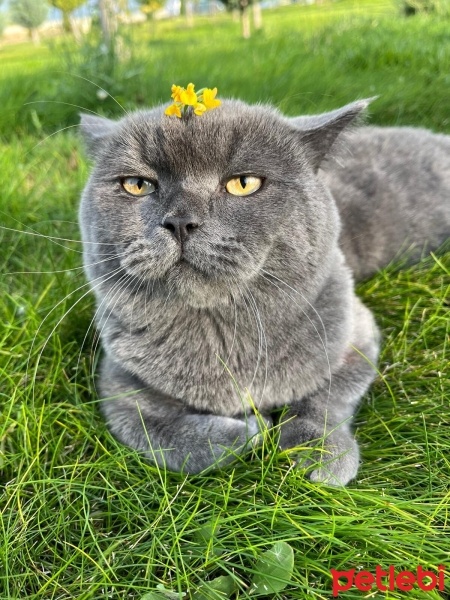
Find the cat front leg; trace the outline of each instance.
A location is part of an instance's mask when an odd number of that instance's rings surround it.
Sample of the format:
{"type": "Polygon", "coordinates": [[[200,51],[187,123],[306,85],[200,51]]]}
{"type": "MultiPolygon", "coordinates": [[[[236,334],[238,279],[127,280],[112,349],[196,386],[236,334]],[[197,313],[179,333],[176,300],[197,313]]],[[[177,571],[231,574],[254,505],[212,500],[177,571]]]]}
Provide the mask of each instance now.
{"type": "Polygon", "coordinates": [[[362,396],[367,390],[375,376],[379,347],[379,333],[370,311],[355,298],[355,329],[353,341],[345,352],[341,366],[324,386],[311,395],[289,405],[281,423],[280,444],[281,450],[312,444],[318,448],[322,439],[323,444],[318,454],[314,456],[314,461],[320,465],[310,473],[310,480],[336,486],[343,486],[356,476],[359,464],[359,449],[351,431],[351,421],[362,396]]]}
{"type": "Polygon", "coordinates": [[[211,466],[220,466],[231,462],[236,454],[240,454],[259,441],[258,433],[270,423],[269,418],[262,419],[253,415],[232,418],[210,414],[197,413],[189,409],[178,400],[168,397],[146,387],[135,377],[122,369],[107,356],[103,361],[100,377],[100,390],[103,398],[101,407],[109,428],[115,437],[124,444],[144,453],[146,458],[169,470],[197,473],[211,466]]]}

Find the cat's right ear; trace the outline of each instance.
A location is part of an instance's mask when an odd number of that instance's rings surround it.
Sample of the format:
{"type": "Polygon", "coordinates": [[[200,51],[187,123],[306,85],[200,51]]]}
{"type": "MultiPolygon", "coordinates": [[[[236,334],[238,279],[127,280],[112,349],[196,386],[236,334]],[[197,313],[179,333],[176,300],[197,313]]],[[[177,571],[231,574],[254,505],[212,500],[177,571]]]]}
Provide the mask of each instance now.
{"type": "Polygon", "coordinates": [[[357,125],[361,120],[367,107],[374,98],[370,98],[354,102],[334,111],[318,115],[295,117],[288,120],[300,132],[302,141],[315,170],[317,170],[322,162],[330,152],[336,140],[341,133],[357,125]]]}
{"type": "Polygon", "coordinates": [[[114,131],[116,127],[116,123],[108,119],[94,115],[82,113],[80,116],[80,128],[89,156],[93,158],[97,156],[99,151],[114,131]]]}

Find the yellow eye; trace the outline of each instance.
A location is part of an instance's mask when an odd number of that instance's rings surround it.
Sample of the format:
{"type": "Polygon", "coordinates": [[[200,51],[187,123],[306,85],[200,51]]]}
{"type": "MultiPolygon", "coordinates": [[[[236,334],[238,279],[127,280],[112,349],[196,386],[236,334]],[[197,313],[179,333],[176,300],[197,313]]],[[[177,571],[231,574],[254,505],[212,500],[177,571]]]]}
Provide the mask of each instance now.
{"type": "Polygon", "coordinates": [[[229,180],[226,185],[226,190],[231,194],[237,196],[247,196],[257,191],[261,187],[262,183],[262,179],[258,177],[250,176],[241,176],[229,180]]]}
{"type": "Polygon", "coordinates": [[[129,177],[121,179],[121,184],[124,190],[130,194],[134,196],[145,196],[153,193],[156,189],[156,185],[152,182],[143,178],[135,177],[129,177]]]}

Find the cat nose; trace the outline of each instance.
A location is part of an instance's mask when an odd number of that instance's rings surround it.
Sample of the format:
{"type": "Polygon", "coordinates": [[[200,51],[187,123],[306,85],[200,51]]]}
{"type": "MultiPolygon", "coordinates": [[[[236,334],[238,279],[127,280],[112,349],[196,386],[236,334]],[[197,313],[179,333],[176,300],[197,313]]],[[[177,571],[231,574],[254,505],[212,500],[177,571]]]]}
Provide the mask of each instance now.
{"type": "Polygon", "coordinates": [[[190,234],[199,227],[200,223],[198,218],[194,216],[182,217],[172,216],[168,216],[162,221],[162,226],[171,232],[178,242],[180,242],[182,245],[190,234]]]}

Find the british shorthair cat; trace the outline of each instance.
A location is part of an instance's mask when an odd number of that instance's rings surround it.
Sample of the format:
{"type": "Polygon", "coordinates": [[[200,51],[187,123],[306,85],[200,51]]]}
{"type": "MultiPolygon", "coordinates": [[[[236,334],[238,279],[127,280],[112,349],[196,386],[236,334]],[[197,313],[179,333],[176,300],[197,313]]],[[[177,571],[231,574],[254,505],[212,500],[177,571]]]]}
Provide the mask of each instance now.
{"type": "Polygon", "coordinates": [[[189,107],[180,118],[166,115],[165,106],[129,114],[117,122],[84,114],[80,125],[94,166],[82,198],[80,213],[85,269],[97,301],[96,321],[104,351],[99,378],[103,413],[114,436],[167,469],[197,473],[213,465],[224,465],[257,440],[260,431],[277,423],[280,430],[279,447],[287,449],[323,439],[325,452],[310,479],[343,486],[357,474],[360,454],[351,430],[351,419],[375,375],[380,336],[372,315],[354,293],[354,281],[371,275],[408,249],[410,257],[442,244],[450,236],[450,137],[412,128],[355,127],[369,101],[360,101],[319,116],[288,118],[269,107],[225,99],[217,109],[197,114],[189,107]]]}

